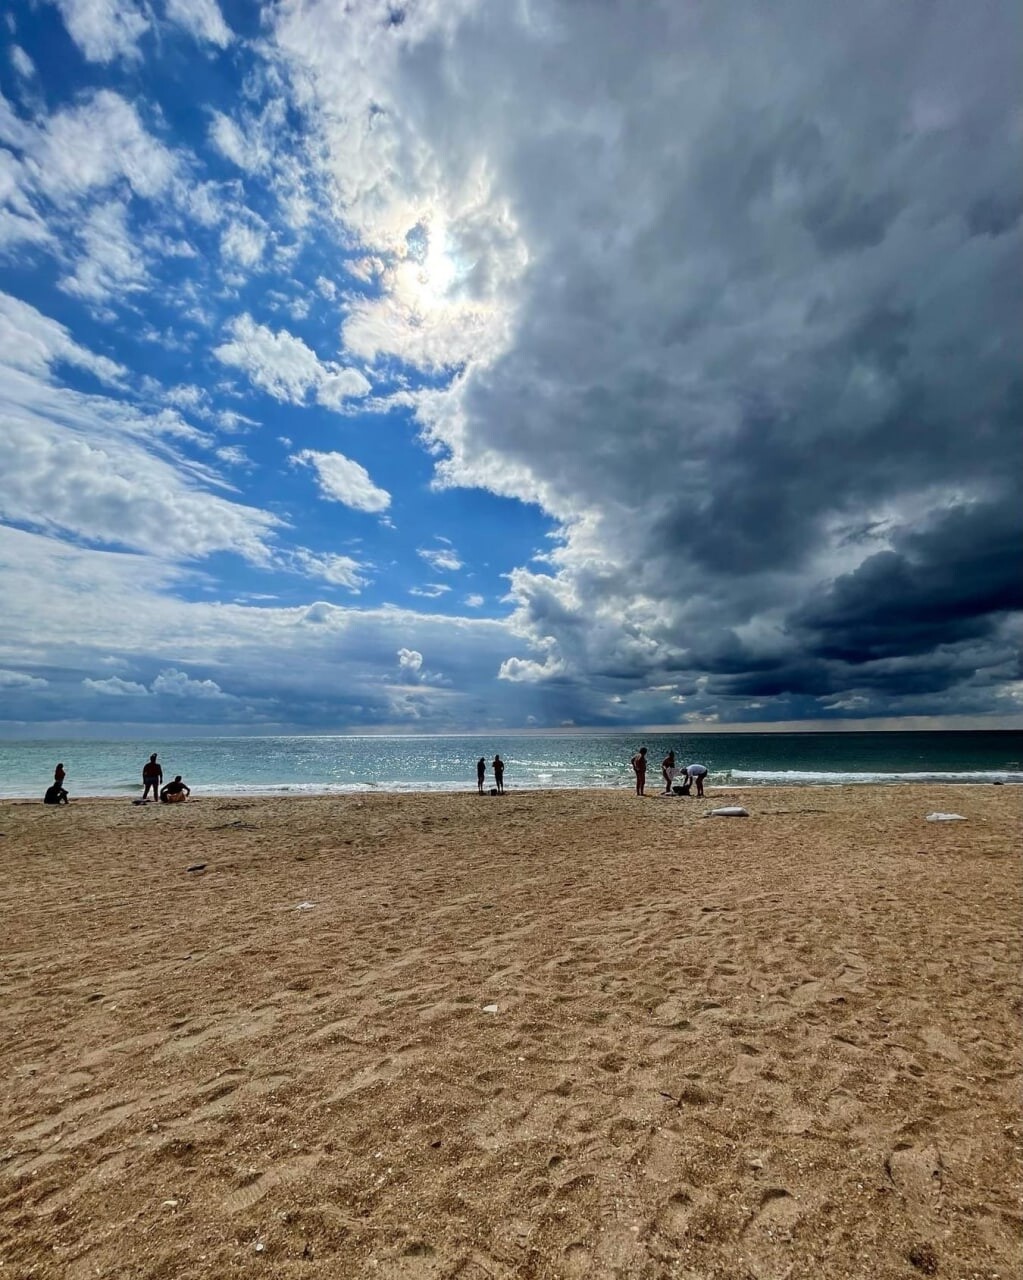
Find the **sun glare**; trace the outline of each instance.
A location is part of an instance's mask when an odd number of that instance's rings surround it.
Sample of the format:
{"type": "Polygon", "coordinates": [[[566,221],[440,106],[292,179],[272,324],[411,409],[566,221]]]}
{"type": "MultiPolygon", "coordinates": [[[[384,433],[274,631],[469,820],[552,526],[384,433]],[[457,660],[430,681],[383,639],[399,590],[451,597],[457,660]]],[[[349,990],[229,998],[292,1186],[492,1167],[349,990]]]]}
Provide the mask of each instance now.
{"type": "Polygon", "coordinates": [[[449,244],[443,223],[437,219],[427,223],[419,223],[406,236],[407,255],[395,271],[397,290],[409,305],[420,310],[435,310],[446,303],[448,291],[456,279],[457,268],[449,250],[449,244]]]}

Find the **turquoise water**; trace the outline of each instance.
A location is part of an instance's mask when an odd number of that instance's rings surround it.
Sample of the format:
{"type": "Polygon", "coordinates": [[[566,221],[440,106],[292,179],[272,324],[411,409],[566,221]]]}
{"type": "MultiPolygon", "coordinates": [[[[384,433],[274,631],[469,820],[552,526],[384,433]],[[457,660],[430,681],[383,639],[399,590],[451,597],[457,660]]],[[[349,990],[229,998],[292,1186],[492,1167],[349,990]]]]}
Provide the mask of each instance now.
{"type": "Polygon", "coordinates": [[[674,747],[680,764],[699,761],[710,768],[709,785],[752,786],[772,784],[877,783],[902,781],[1023,782],[1023,731],[996,732],[840,733],[663,735],[579,734],[552,736],[453,736],[421,737],[339,736],[186,738],[145,742],[122,740],[0,742],[0,798],[41,797],[59,760],[64,763],[71,796],[133,796],[141,793],[141,766],[151,751],[158,751],[166,780],[180,772],[197,794],[342,793],[356,791],[447,791],[475,789],[475,762],[481,754],[489,763],[497,750],[506,762],[506,788],[632,787],[629,759],[640,744],[649,746],[651,789],[656,788],[662,757],[674,747]]]}

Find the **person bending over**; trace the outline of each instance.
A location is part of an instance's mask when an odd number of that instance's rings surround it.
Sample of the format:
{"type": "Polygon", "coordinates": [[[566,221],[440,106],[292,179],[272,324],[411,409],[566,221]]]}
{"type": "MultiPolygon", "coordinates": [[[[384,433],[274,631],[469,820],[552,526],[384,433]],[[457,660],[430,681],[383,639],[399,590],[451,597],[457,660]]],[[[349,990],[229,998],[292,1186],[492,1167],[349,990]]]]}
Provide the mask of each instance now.
{"type": "Polygon", "coordinates": [[[173,781],[164,786],[160,792],[160,801],[164,803],[172,803],[183,802],[190,794],[190,789],[183,781],[180,775],[176,775],[173,781]]]}
{"type": "Polygon", "coordinates": [[[694,781],[697,789],[696,794],[697,798],[704,798],[704,780],[708,773],[708,769],[701,764],[694,763],[688,766],[686,770],[687,779],[686,788],[686,794],[688,794],[694,781]]]}

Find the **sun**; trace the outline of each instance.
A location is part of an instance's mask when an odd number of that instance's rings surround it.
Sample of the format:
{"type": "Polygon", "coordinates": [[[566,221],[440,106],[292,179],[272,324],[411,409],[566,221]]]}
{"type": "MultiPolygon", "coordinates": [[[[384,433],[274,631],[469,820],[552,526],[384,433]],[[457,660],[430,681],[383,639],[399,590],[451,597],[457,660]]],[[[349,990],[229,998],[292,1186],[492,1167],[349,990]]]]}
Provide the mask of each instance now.
{"type": "Polygon", "coordinates": [[[449,303],[449,291],[458,274],[443,220],[432,218],[417,223],[405,236],[406,254],[395,270],[396,293],[412,308],[423,311],[434,311],[449,303]]]}

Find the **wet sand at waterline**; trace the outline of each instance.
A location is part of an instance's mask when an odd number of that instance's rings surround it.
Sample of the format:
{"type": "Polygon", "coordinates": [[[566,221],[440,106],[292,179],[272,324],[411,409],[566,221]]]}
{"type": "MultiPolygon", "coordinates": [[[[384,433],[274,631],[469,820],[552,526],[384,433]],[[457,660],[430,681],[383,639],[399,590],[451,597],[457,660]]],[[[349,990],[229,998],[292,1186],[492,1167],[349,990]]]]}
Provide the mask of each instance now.
{"type": "Polygon", "coordinates": [[[196,800],[175,808],[77,800],[68,808],[0,803],[0,1275],[41,1280],[242,1277],[814,1277],[1012,1277],[1020,1260],[1020,790],[1009,787],[912,786],[715,790],[703,801],[603,791],[196,800]],[[714,804],[742,802],[748,819],[704,818],[714,804]],[[926,823],[930,811],[962,813],[967,822],[926,823]]]}

